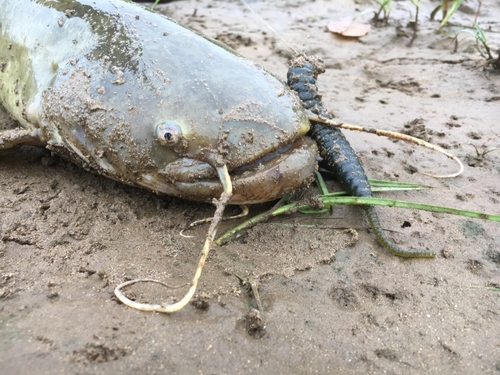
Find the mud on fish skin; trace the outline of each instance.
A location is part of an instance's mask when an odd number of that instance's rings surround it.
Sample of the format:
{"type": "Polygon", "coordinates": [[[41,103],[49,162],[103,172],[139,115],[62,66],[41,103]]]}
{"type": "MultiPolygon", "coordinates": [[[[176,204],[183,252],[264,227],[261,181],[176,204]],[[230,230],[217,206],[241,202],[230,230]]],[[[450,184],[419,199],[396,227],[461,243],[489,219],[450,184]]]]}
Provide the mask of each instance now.
{"type": "MultiPolygon", "coordinates": [[[[30,143],[38,143],[79,165],[125,183],[192,200],[207,201],[220,195],[222,188],[215,171],[216,166],[226,163],[234,183],[233,204],[256,203],[275,199],[298,186],[309,182],[316,167],[317,148],[311,139],[304,136],[309,128],[309,122],[299,100],[283,83],[262,68],[215,42],[187,29],[168,19],[134,4],[116,0],[94,2],[89,0],[34,1],[24,0],[16,1],[0,0],[0,101],[11,115],[30,133],[30,143]]],[[[16,139],[12,132],[1,132],[0,149],[26,142],[26,137],[16,139]]]]}

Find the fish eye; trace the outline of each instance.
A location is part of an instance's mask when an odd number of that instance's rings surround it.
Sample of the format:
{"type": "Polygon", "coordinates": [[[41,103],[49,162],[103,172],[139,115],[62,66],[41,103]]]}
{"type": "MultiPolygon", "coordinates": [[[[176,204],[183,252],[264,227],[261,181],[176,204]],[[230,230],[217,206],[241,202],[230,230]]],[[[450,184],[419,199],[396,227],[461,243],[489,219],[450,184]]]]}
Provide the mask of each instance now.
{"type": "Polygon", "coordinates": [[[156,134],[159,141],[162,145],[167,146],[174,146],[178,144],[182,136],[182,132],[180,128],[176,123],[169,121],[161,124],[157,126],[156,134]]]}

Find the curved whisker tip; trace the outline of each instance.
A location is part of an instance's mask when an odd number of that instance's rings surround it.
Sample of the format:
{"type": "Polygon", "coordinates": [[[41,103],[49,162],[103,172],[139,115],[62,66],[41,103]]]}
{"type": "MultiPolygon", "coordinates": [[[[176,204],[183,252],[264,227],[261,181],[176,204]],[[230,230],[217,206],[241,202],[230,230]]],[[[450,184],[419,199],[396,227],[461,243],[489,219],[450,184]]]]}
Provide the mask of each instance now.
{"type": "Polygon", "coordinates": [[[457,177],[462,174],[464,170],[464,166],[462,162],[455,156],[451,156],[450,158],[456,161],[460,168],[459,167],[459,171],[452,174],[446,175],[436,175],[423,172],[421,172],[422,174],[435,178],[441,178],[439,179],[446,178],[452,178],[457,177]]]}

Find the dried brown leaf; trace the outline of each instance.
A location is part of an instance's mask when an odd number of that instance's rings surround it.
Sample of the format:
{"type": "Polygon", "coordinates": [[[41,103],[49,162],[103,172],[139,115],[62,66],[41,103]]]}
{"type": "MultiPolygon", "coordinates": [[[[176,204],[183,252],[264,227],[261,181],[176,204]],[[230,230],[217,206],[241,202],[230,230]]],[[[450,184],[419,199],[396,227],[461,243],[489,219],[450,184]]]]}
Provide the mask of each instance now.
{"type": "Polygon", "coordinates": [[[365,35],[371,30],[371,25],[367,23],[361,19],[352,19],[352,17],[345,17],[340,19],[330,21],[328,25],[328,30],[334,33],[340,34],[347,37],[360,37],[365,35]]]}

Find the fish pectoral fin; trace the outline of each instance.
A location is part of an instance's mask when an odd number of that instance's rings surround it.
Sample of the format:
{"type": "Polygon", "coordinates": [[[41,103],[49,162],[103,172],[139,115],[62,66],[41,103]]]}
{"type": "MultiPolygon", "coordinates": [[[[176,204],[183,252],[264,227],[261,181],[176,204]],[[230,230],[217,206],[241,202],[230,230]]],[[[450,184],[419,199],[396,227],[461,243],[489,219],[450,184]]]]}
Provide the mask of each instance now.
{"type": "Polygon", "coordinates": [[[17,129],[0,130],[0,149],[6,149],[11,148],[17,145],[42,145],[44,144],[39,137],[40,131],[39,129],[31,130],[20,128],[15,128],[17,129]]]}

